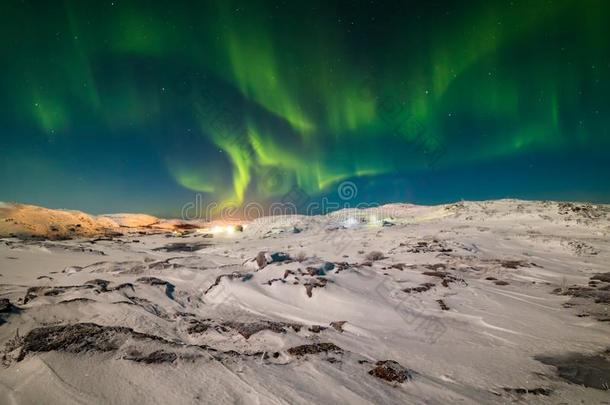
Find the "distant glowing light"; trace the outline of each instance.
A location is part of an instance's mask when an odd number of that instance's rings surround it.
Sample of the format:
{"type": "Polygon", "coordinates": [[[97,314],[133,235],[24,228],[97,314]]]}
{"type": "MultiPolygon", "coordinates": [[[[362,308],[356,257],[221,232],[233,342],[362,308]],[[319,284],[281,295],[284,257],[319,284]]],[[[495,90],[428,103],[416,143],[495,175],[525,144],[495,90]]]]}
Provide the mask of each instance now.
{"type": "Polygon", "coordinates": [[[243,229],[243,225],[237,225],[231,224],[227,225],[215,225],[208,231],[214,234],[219,234],[234,235],[238,230],[243,229]]]}
{"type": "Polygon", "coordinates": [[[370,215],[369,218],[368,222],[370,225],[377,226],[381,224],[381,222],[377,217],[376,215],[370,215]]]}
{"type": "Polygon", "coordinates": [[[345,221],[344,226],[347,228],[355,227],[360,222],[354,217],[350,217],[345,221]]]}

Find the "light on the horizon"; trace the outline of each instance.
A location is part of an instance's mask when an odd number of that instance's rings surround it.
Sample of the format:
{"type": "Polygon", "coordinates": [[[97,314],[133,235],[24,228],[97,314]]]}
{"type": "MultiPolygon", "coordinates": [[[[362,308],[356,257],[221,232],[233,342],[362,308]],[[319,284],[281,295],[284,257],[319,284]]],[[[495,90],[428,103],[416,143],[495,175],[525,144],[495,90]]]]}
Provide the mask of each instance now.
{"type": "Polygon", "coordinates": [[[370,214],[368,222],[370,224],[368,225],[377,226],[381,225],[381,222],[376,215],[371,215],[370,214]]]}
{"type": "Polygon", "coordinates": [[[355,217],[348,217],[343,225],[347,228],[351,228],[357,226],[359,222],[355,217]]]}

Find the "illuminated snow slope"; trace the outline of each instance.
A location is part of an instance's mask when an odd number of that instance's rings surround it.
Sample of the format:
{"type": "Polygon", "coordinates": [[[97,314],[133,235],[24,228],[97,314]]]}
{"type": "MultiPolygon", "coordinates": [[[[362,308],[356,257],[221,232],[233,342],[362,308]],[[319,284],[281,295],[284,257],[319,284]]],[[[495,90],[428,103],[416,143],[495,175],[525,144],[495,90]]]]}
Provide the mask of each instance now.
{"type": "Polygon", "coordinates": [[[518,399],[534,403],[599,403],[607,398],[610,316],[608,312],[610,244],[610,207],[584,204],[504,200],[429,207],[398,204],[365,211],[346,211],[315,217],[262,218],[249,224],[243,232],[226,233],[142,234],[127,229],[114,238],[55,240],[0,239],[0,296],[11,302],[3,301],[0,340],[4,354],[0,377],[0,403],[309,403],[511,403],[518,399]],[[568,355],[594,362],[598,371],[575,369],[568,355]],[[576,370],[572,383],[562,378],[554,365],[563,360],[564,368],[576,370]]]}

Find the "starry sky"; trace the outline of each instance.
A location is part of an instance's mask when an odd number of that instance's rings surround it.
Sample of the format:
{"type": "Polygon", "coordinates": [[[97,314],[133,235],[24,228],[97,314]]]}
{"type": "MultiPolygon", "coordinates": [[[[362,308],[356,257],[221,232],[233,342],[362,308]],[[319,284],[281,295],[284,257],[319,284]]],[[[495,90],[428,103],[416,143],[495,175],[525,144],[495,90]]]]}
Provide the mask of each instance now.
{"type": "Polygon", "coordinates": [[[98,213],[128,211],[174,216],[198,194],[206,202],[239,204],[280,201],[296,189],[310,199],[338,198],[337,186],[348,180],[357,188],[351,203],[404,201],[424,204],[506,197],[610,202],[610,3],[604,0],[332,1],[181,1],[163,2],[107,0],[57,1],[5,0],[0,3],[0,67],[0,201],[15,201],[98,213]]]}

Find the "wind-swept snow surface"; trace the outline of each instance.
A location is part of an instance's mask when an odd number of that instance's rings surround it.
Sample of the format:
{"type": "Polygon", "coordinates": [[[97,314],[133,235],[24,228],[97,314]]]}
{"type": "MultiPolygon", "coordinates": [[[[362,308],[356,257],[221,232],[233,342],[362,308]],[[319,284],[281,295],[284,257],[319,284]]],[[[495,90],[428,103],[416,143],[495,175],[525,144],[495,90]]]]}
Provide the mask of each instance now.
{"type": "MultiPolygon", "coordinates": [[[[120,234],[103,237],[62,240],[0,239],[0,343],[3,366],[0,370],[0,403],[372,403],[582,403],[608,402],[610,378],[610,207],[586,204],[503,200],[427,207],[396,204],[368,210],[347,210],[316,217],[299,216],[262,218],[252,222],[241,232],[210,234],[189,230],[177,234],[130,230],[124,226],[153,226],[152,218],[115,216],[105,217],[120,234]]],[[[26,222],[27,215],[12,220],[26,222]]]]}

